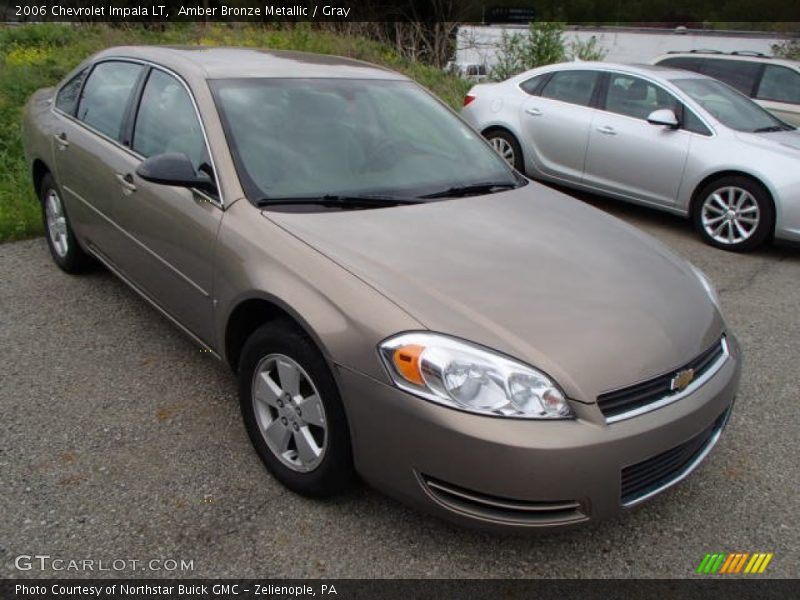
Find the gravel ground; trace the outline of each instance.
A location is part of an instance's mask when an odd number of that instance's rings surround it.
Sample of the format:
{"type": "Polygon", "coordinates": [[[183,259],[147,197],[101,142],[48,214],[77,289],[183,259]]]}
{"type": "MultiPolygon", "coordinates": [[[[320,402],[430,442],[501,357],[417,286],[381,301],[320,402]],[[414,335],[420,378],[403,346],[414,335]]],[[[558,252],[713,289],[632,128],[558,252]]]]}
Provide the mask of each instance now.
{"type": "Polygon", "coordinates": [[[233,378],[223,366],[199,350],[123,284],[103,270],[77,279],[61,273],[50,261],[43,239],[0,245],[0,411],[0,484],[3,508],[0,523],[0,577],[86,576],[70,571],[14,569],[17,555],[46,555],[62,559],[126,560],[173,559],[193,560],[194,570],[145,572],[130,568],[101,574],[123,576],[294,577],[690,577],[706,552],[775,552],[765,577],[798,577],[800,488],[798,358],[800,354],[800,250],[773,247],[751,255],[734,255],[704,246],[682,219],[590,197],[589,202],[645,229],[706,271],[720,291],[725,314],[742,342],[747,360],[739,400],[726,434],[701,468],[682,485],[618,519],[560,533],[530,537],[508,537],[461,530],[415,512],[365,487],[334,502],[311,502],[287,492],[267,474],[254,454],[241,424],[233,378]]]}

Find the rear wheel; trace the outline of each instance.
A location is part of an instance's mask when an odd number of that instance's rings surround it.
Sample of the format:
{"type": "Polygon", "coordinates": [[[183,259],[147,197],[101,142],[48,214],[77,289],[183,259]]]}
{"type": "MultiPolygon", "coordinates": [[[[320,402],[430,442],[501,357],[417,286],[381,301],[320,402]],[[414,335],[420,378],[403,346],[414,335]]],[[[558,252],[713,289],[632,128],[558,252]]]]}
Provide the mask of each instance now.
{"type": "Polygon", "coordinates": [[[773,231],[774,223],[774,210],[771,199],[762,185],[746,177],[738,176],[726,176],[711,182],[700,191],[695,205],[693,218],[696,227],[705,241],[716,247],[733,251],[749,251],[759,246],[767,240],[773,231]]]}
{"type": "Polygon", "coordinates": [[[289,489],[304,495],[322,497],[335,495],[349,488],[355,479],[348,425],[336,384],[324,358],[311,341],[289,322],[277,322],[263,325],[251,335],[242,351],[239,373],[241,411],[251,442],[268,470],[289,489]]]}
{"type": "Polygon", "coordinates": [[[70,224],[60,191],[52,175],[48,173],[43,177],[39,192],[42,206],[45,235],[51,255],[55,263],[64,271],[73,274],[85,271],[92,263],[91,257],[85,253],[78,243],[70,224]]]}
{"type": "Polygon", "coordinates": [[[515,136],[509,132],[504,130],[490,130],[484,134],[490,144],[507,163],[519,172],[524,173],[524,162],[521,148],[515,136]]]}

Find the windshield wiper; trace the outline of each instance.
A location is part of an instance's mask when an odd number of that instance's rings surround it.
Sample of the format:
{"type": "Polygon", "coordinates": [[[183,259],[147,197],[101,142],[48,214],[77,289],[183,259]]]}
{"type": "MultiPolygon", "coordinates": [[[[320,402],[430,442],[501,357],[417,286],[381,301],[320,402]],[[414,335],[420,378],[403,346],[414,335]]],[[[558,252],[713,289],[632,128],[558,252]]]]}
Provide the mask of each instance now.
{"type": "Polygon", "coordinates": [[[263,198],[257,201],[257,206],[261,208],[282,205],[317,205],[327,207],[360,208],[386,207],[399,205],[418,204],[421,200],[385,195],[343,195],[330,194],[314,197],[307,197],[263,198]]]}
{"type": "Polygon", "coordinates": [[[791,130],[788,127],[780,125],[774,125],[772,126],[767,126],[759,128],[753,130],[753,133],[758,133],[775,132],[787,130],[791,130]]]}
{"type": "Polygon", "coordinates": [[[468,185],[450,187],[448,189],[420,196],[422,198],[430,199],[435,198],[459,197],[492,193],[498,191],[516,188],[520,184],[505,182],[482,182],[468,185]]]}

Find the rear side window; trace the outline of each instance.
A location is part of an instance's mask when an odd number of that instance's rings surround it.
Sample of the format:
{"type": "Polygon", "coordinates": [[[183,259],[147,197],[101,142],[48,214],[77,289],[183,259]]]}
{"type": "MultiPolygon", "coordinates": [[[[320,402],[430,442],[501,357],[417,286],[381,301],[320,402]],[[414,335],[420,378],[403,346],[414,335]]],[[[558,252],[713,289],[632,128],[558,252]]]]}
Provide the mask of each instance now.
{"type": "Polygon", "coordinates": [[[210,171],[203,132],[192,100],[182,83],[172,76],[157,69],[152,69],[143,92],[136,120],[132,146],[135,151],[146,157],[164,153],[181,153],[190,158],[196,170],[203,166],[210,171]]]}
{"type": "Polygon", "coordinates": [[[115,140],[120,140],[123,122],[130,97],[143,67],[134,63],[118,61],[110,61],[98,64],[92,71],[84,87],[78,109],[78,118],[89,126],[115,140]]]}
{"type": "Polygon", "coordinates": [[[657,63],[659,65],[688,70],[697,72],[701,72],[703,61],[701,58],[689,57],[671,57],[662,60],[657,63]]]}
{"type": "Polygon", "coordinates": [[[800,104],[800,73],[791,69],[782,66],[774,65],[767,65],[760,83],[759,89],[757,95],[758,99],[789,103],[800,104]]]}
{"type": "Polygon", "coordinates": [[[518,85],[522,90],[531,95],[535,95],[549,74],[542,74],[531,78],[518,85]]]}
{"type": "Polygon", "coordinates": [[[594,89],[600,75],[599,71],[586,71],[571,70],[556,72],[543,87],[540,96],[579,105],[586,106],[590,104],[594,89]]]}
{"type": "Polygon", "coordinates": [[[753,96],[755,83],[762,67],[762,63],[733,60],[713,59],[706,59],[703,70],[705,74],[721,81],[727,84],[748,96],[753,96]]]}
{"type": "Polygon", "coordinates": [[[65,84],[61,88],[57,95],[55,104],[58,109],[70,115],[74,115],[78,103],[81,87],[89,69],[84,69],[65,84]]]}

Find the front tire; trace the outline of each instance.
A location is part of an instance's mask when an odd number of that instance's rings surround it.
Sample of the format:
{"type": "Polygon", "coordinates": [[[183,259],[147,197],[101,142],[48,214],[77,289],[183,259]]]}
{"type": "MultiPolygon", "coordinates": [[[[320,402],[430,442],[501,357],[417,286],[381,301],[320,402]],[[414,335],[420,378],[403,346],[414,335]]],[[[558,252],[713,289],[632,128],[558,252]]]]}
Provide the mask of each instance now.
{"type": "Polygon", "coordinates": [[[483,134],[490,144],[507,163],[522,174],[525,173],[523,153],[520,145],[515,136],[509,132],[504,130],[491,130],[483,134]]]}
{"type": "Polygon", "coordinates": [[[743,176],[726,176],[715,180],[706,185],[699,193],[694,207],[693,218],[695,226],[705,242],[715,247],[731,251],[743,252],[753,250],[762,244],[772,235],[775,221],[775,213],[772,201],[766,189],[756,181],[743,176]]]}
{"type": "Polygon", "coordinates": [[[88,269],[92,263],[91,257],[83,251],[78,242],[69,221],[60,191],[52,175],[48,173],[43,177],[39,191],[39,195],[42,206],[42,210],[45,235],[53,261],[64,271],[71,274],[81,273],[88,269]]]}
{"type": "Polygon", "coordinates": [[[240,404],[245,427],[256,451],[267,469],[286,487],[299,494],[315,497],[329,497],[348,490],[356,480],[348,424],[335,381],[325,360],[313,343],[297,328],[290,323],[281,321],[266,324],[256,330],[247,341],[242,351],[239,370],[240,404]]]}

